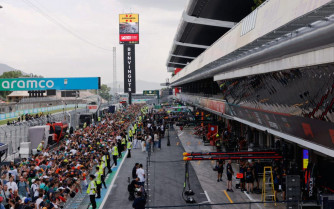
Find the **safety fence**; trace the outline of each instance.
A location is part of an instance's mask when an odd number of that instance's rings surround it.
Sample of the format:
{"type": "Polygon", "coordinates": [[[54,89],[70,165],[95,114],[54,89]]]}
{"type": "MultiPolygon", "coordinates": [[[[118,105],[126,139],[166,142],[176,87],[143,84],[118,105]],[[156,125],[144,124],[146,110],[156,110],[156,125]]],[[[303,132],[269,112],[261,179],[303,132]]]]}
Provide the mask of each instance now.
{"type": "MultiPolygon", "coordinates": [[[[219,206],[222,208],[242,208],[246,209],[259,208],[287,208],[296,209],[303,208],[303,206],[309,208],[309,206],[313,206],[316,208],[320,207],[319,206],[316,202],[312,201],[313,202],[307,201],[275,201],[277,202],[271,201],[264,202],[260,201],[252,201],[250,202],[235,202],[229,203],[231,202],[225,203],[194,203],[190,204],[176,205],[147,206],[144,208],[163,208],[168,209],[179,208],[196,209],[194,208],[202,209],[206,209],[213,208],[213,206],[219,206]],[[281,206],[279,207],[276,206],[281,206]]],[[[327,203],[322,203],[325,204],[331,204],[331,202],[325,202],[327,203]]]]}
{"type": "Polygon", "coordinates": [[[16,123],[12,125],[4,125],[0,126],[0,142],[8,145],[8,155],[12,155],[18,152],[19,147],[21,142],[28,142],[28,131],[29,127],[45,125],[49,122],[51,123],[55,122],[59,122],[68,123],[69,127],[77,128],[79,124],[78,115],[87,111],[85,107],[84,109],[77,109],[70,111],[65,111],[58,113],[50,115],[42,116],[42,117],[26,121],[16,123]]]}
{"type": "Polygon", "coordinates": [[[86,107],[86,104],[67,104],[65,103],[61,105],[43,107],[28,109],[15,110],[11,112],[5,113],[0,114],[0,120],[13,119],[17,119],[21,116],[27,114],[35,114],[43,112],[43,113],[48,112],[50,112],[65,109],[78,107],[76,108],[82,108],[86,107]]]}

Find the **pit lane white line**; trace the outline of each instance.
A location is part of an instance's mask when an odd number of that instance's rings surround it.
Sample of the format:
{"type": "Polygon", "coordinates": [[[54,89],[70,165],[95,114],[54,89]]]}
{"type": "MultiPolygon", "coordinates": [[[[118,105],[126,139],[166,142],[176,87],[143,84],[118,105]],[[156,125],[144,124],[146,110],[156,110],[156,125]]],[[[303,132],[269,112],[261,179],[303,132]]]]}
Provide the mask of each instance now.
{"type": "Polygon", "coordinates": [[[205,194],[208,201],[209,202],[211,203],[211,200],[207,192],[208,191],[204,191],[204,195],[205,194]]]}
{"type": "MultiPolygon", "coordinates": [[[[248,194],[247,193],[245,190],[244,193],[251,201],[252,202],[257,202],[260,200],[256,200],[254,199],[248,194]]],[[[259,208],[262,209],[262,207],[257,203],[254,204],[259,208]]]]}
{"type": "Polygon", "coordinates": [[[112,189],[119,172],[120,171],[123,164],[125,160],[128,153],[128,149],[125,153],[125,154],[119,166],[113,179],[111,183],[103,200],[99,208],[102,209],[103,209],[104,206],[112,189]]]}

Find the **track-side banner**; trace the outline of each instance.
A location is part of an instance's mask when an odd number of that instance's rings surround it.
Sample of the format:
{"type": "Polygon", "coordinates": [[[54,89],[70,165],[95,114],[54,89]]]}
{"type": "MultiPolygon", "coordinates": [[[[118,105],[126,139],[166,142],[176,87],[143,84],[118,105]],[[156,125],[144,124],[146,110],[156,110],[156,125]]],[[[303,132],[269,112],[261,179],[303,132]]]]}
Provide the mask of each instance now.
{"type": "Polygon", "coordinates": [[[276,130],[280,132],[288,134],[305,140],[334,150],[334,123],[326,122],[321,120],[291,115],[289,114],[273,112],[257,109],[242,106],[234,105],[230,105],[230,109],[232,110],[234,116],[248,121],[263,126],[276,130]]]}
{"type": "Polygon", "coordinates": [[[135,73],[135,45],[131,44],[132,45],[124,45],[124,92],[127,93],[136,93],[135,73]]]}
{"type": "Polygon", "coordinates": [[[96,89],[94,90],[100,89],[100,77],[93,77],[71,78],[28,78],[16,78],[0,79],[0,91],[14,91],[47,90],[90,90],[96,89]]]}
{"type": "Polygon", "coordinates": [[[182,101],[202,106],[211,110],[225,114],[227,112],[226,109],[226,103],[225,101],[221,101],[213,100],[207,98],[196,96],[181,94],[177,97],[180,98],[182,101]]]}

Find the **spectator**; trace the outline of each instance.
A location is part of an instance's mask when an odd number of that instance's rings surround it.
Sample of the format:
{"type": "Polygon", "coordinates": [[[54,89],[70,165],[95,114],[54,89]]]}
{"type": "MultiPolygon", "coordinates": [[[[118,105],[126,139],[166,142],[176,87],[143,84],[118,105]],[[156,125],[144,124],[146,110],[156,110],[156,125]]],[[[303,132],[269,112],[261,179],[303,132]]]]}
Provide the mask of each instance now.
{"type": "MultiPolygon", "coordinates": [[[[12,208],[31,207],[30,203],[34,204],[33,208],[40,209],[45,207],[50,208],[58,208],[58,202],[66,202],[68,198],[74,197],[77,192],[81,192],[83,188],[87,188],[92,187],[86,192],[90,195],[94,194],[94,201],[97,187],[95,181],[89,185],[86,178],[92,171],[92,168],[99,166],[99,170],[101,177],[101,183],[104,183],[105,169],[106,166],[111,171],[109,151],[113,156],[115,151],[116,163],[117,166],[117,157],[119,154],[116,144],[116,136],[120,135],[125,136],[124,132],[136,117],[136,113],[140,111],[141,105],[131,105],[124,111],[106,115],[101,122],[94,125],[89,125],[85,129],[73,130],[73,134],[67,137],[62,141],[51,151],[46,147],[36,155],[32,156],[28,159],[23,159],[19,166],[12,162],[7,166],[2,166],[1,185],[1,195],[6,198],[2,202],[12,208]],[[29,196],[29,192],[31,200],[24,199],[23,196],[29,196]],[[17,177],[18,183],[15,182],[15,177],[17,177]]],[[[93,208],[97,205],[92,202],[93,208]]]]}
{"type": "Polygon", "coordinates": [[[137,192],[137,196],[138,196],[134,201],[132,207],[135,209],[145,209],[146,201],[147,200],[143,197],[142,192],[137,192]]]}
{"type": "Polygon", "coordinates": [[[25,197],[27,197],[30,192],[29,191],[29,185],[22,176],[21,178],[20,176],[20,181],[17,183],[19,196],[22,198],[25,197]]]}
{"type": "Polygon", "coordinates": [[[17,184],[13,181],[14,179],[14,178],[12,175],[9,179],[9,183],[8,181],[7,184],[6,183],[8,190],[11,189],[12,189],[13,192],[18,190],[17,184]]]}
{"type": "Polygon", "coordinates": [[[154,148],[160,149],[158,148],[159,142],[159,136],[157,130],[154,134],[154,148]]]}
{"type": "Polygon", "coordinates": [[[140,185],[138,183],[139,179],[137,178],[135,178],[135,180],[134,178],[128,186],[129,198],[127,198],[131,201],[133,201],[135,198],[135,193],[136,189],[140,187],[140,185]]]}
{"type": "Polygon", "coordinates": [[[144,186],[145,180],[145,172],[143,168],[143,166],[144,165],[140,164],[138,169],[137,169],[136,173],[139,179],[139,184],[143,186],[144,186]]]}
{"type": "Polygon", "coordinates": [[[0,197],[0,209],[5,209],[3,202],[4,199],[1,195],[0,197]]]}
{"type": "Polygon", "coordinates": [[[27,197],[27,198],[24,199],[22,207],[19,209],[34,209],[34,205],[32,204],[31,203],[31,199],[27,197]]]}
{"type": "Polygon", "coordinates": [[[141,144],[142,152],[145,152],[146,148],[146,135],[143,137],[140,133],[141,139],[141,144]]]}
{"type": "Polygon", "coordinates": [[[30,182],[32,182],[31,188],[31,192],[30,192],[32,196],[32,200],[33,202],[39,197],[39,193],[40,181],[39,179],[34,179],[30,182]]]}
{"type": "Polygon", "coordinates": [[[41,209],[40,205],[43,201],[43,195],[41,192],[38,196],[38,199],[37,197],[35,205],[36,209],[41,209]]]}
{"type": "Polygon", "coordinates": [[[139,167],[139,163],[136,163],[132,170],[132,178],[135,179],[137,178],[137,173],[136,172],[139,167]]]}

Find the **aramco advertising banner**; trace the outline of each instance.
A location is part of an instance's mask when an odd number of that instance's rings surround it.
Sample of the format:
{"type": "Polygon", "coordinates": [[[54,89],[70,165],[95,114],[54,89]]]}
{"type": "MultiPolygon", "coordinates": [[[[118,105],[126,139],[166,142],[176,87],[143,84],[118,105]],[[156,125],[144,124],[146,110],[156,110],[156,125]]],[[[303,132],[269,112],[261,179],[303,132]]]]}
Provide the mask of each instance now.
{"type": "Polygon", "coordinates": [[[119,26],[120,40],[120,44],[139,44],[139,14],[120,14],[119,17],[119,26]]]}
{"type": "Polygon", "coordinates": [[[30,78],[16,78],[0,79],[0,91],[26,91],[31,90],[29,91],[40,90],[95,90],[100,89],[100,77],[86,77],[78,78],[80,77],[73,78],[75,77],[69,78],[34,78],[28,77],[30,78]]]}

